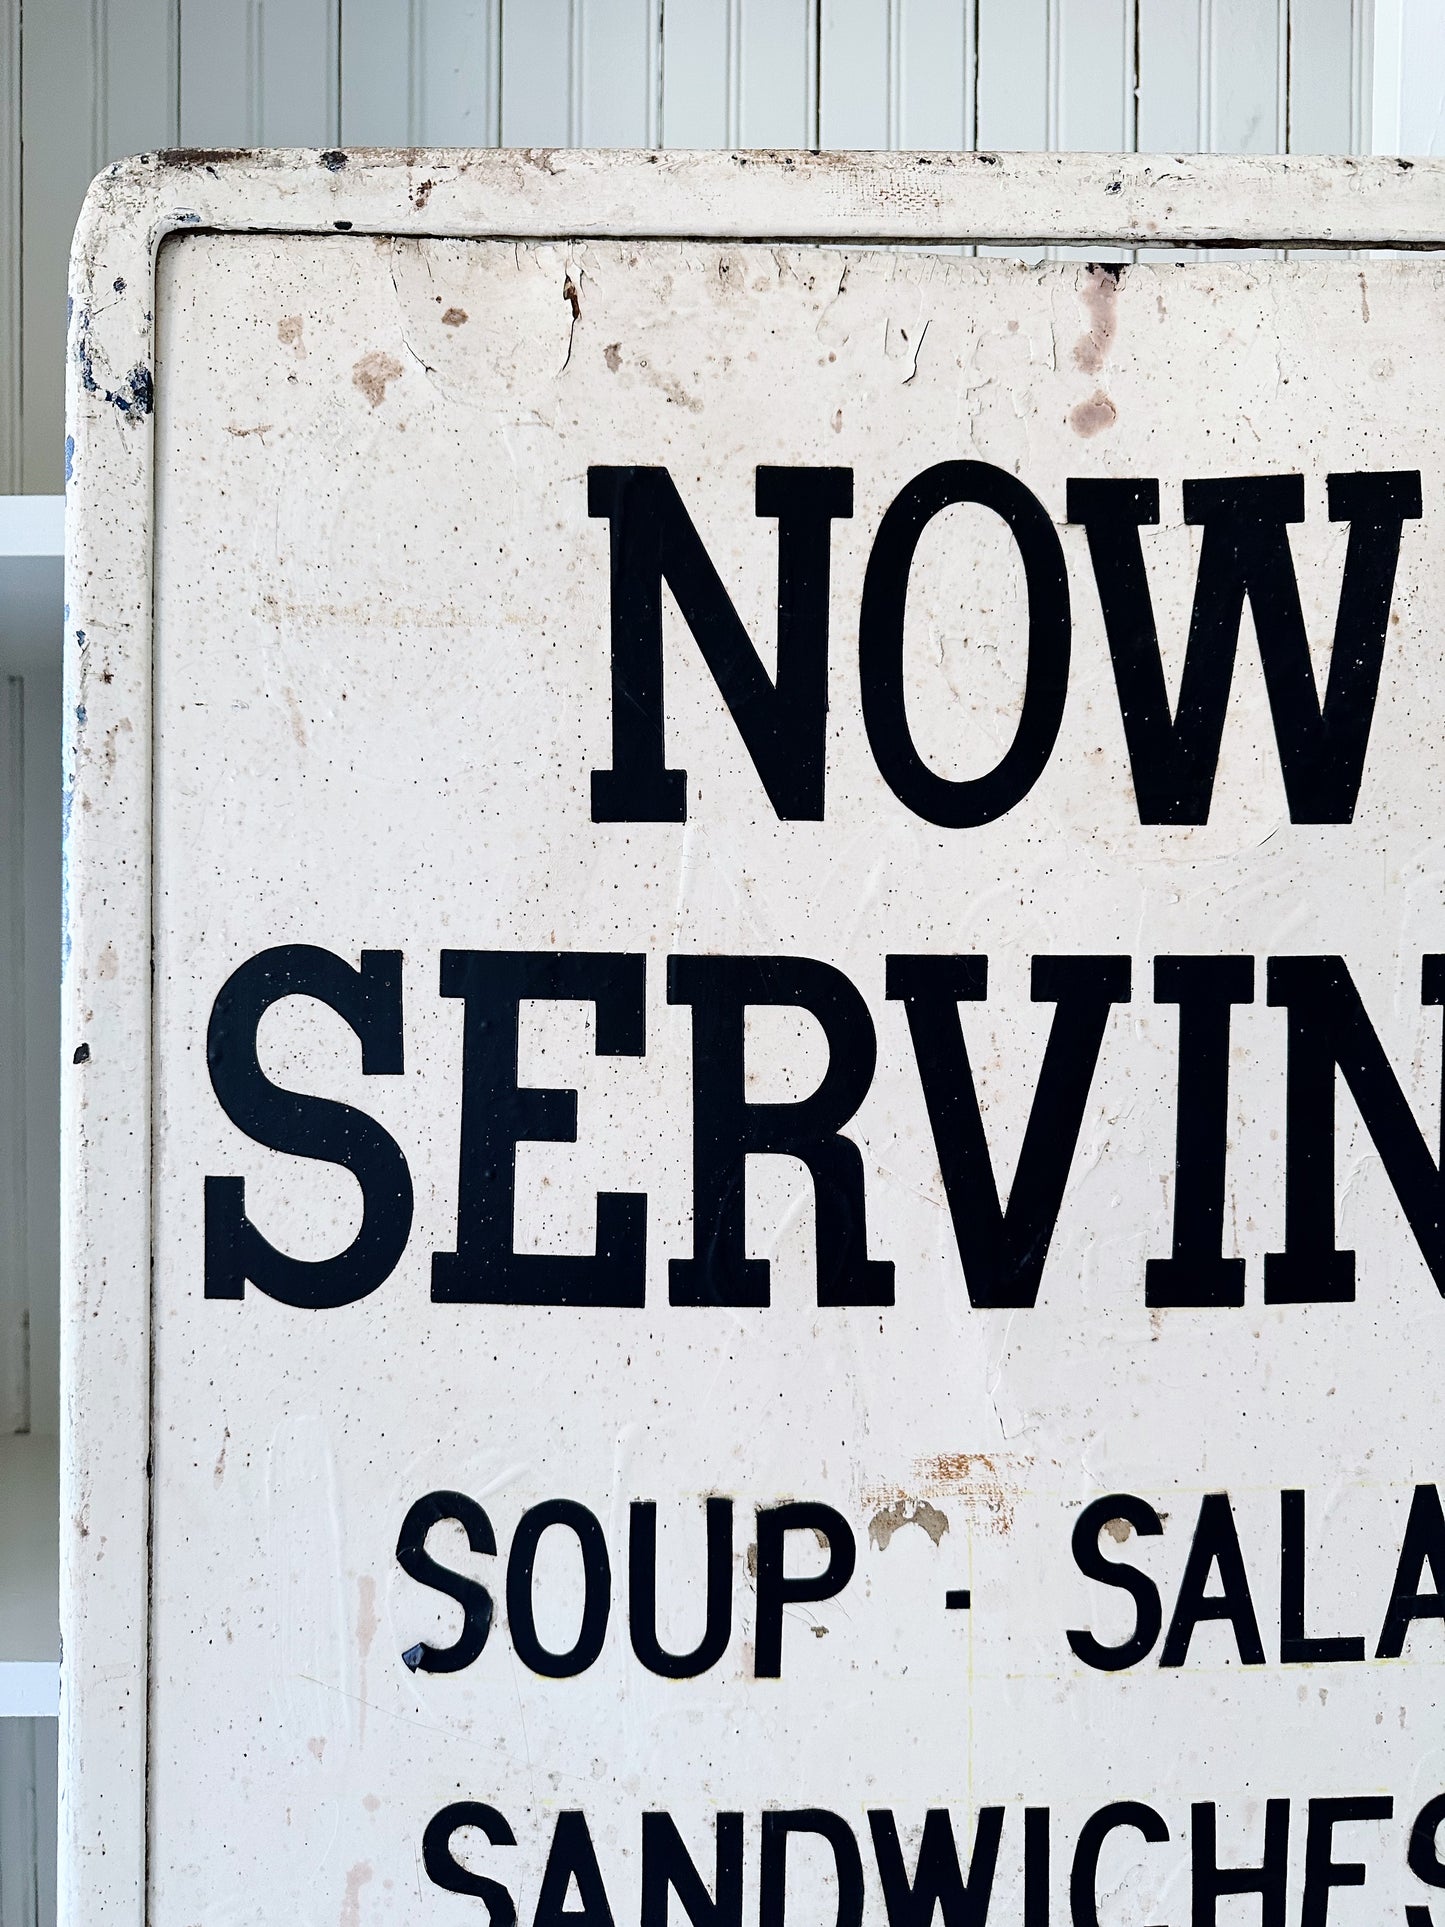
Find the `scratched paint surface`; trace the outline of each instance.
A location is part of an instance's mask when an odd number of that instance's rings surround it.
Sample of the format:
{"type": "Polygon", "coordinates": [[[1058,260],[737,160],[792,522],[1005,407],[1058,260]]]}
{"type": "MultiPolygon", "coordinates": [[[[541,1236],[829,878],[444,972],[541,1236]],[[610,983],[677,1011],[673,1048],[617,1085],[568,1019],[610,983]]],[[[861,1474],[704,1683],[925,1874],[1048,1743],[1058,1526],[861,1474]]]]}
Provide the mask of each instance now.
{"type": "MultiPolygon", "coordinates": [[[[1429,1139],[1438,1109],[1438,1016],[1419,1007],[1419,955],[1445,947],[1437,831],[1445,720],[1437,681],[1439,436],[1421,399],[1445,320],[1445,278],[1416,264],[1136,267],[1116,284],[1082,266],[678,244],[557,246],[187,236],[162,254],[157,362],[155,1458],[150,1917],[156,1924],[338,1921],[480,1918],[481,1902],[437,1893],[418,1871],[422,1827],[450,1799],[486,1800],[510,1817],[519,1850],[478,1859],[531,1909],[556,1812],[586,1811],[618,1920],[636,1914],[638,1814],[668,1807],[708,1868],[715,1809],[827,1806],[866,1836],[865,1808],[953,1808],[1050,1803],[1066,1827],[1110,1799],[1147,1799],[1185,1826],[1189,1799],[1216,1799],[1256,1835],[1262,1797],[1412,1789],[1437,1741],[1438,1627],[1418,1629],[1406,1663],[1241,1670],[1223,1628],[1202,1628],[1189,1667],[1106,1676],[1074,1660],[1065,1628],[1123,1637],[1128,1602],[1082,1580],[1067,1550],[1079,1506],[1107,1491],[1140,1492],[1168,1516],[1162,1537],[1127,1554],[1172,1595],[1202,1492],[1230,1491],[1262,1618],[1273,1612],[1280,1487],[1311,1495],[1311,1610],[1325,1631],[1376,1631],[1411,1488],[1440,1454],[1436,1290],[1344,1097],[1338,1241],[1361,1252],[1358,1304],[1264,1307],[1260,1255],[1281,1243],[1285,1030],[1263,999],[1236,1012],[1226,1246],[1251,1266],[1243,1311],[1147,1311],[1143,1261],[1169,1251],[1176,1018],[1149,998],[1150,959],[1164,952],[1345,953],[1429,1139]],[[1419,467],[1426,519],[1406,526],[1371,750],[1353,826],[1291,824],[1247,618],[1210,823],[1187,830],[1140,826],[1083,530],[1063,527],[1075,620],[1069,699],[1050,765],[1023,804],[986,829],[943,832],[910,816],[873,768],[858,708],[855,629],[863,570],[880,515],[910,476],[962,456],[1016,472],[1062,526],[1067,477],[1158,476],[1163,512],[1147,548],[1168,673],[1177,676],[1199,546],[1179,507],[1182,478],[1303,472],[1307,519],[1291,531],[1310,633],[1325,662],[1348,530],[1325,516],[1327,472],[1419,467]],[[607,527],[586,515],[592,463],[665,463],[766,662],[773,654],[776,526],[752,512],[758,463],[851,465],[855,515],[835,528],[826,822],[779,824],[676,610],[667,611],[669,761],[689,771],[686,825],[592,824],[588,773],[610,762],[607,527]],[[693,950],[817,955],[847,971],[873,1011],[879,1067],[851,1132],[864,1152],[871,1252],[896,1264],[892,1309],[816,1308],[810,1189],[801,1169],[774,1159],[749,1172],[749,1248],[774,1262],[768,1310],[672,1309],[665,1264],[690,1250],[689,1013],[665,1003],[663,958],[693,950]],[[596,1058],[584,1005],[524,1012],[521,1081],[579,1090],[579,1141],[520,1153],[517,1247],[590,1252],[598,1190],[648,1194],[648,1309],[599,1313],[431,1304],[429,1255],[455,1243],[460,1007],[437,995],[442,948],[643,950],[649,964],[647,1056],[596,1058]],[[203,1174],[244,1173],[250,1210],[278,1246],[319,1257],[354,1234],[356,1189],[340,1171],[267,1153],[227,1124],[205,1076],[206,1016],[235,965],[276,942],[404,951],[406,1075],[366,1078],[342,1021],[296,999],[264,1020],[261,1062],[276,1080],[361,1105],[402,1143],[418,1193],[407,1255],[374,1297],[325,1314],[201,1297],[203,1174]],[[996,1168],[1014,1167],[1051,1011],[1028,1000],[1030,958],[1086,951],[1133,958],[1134,1000],[1112,1013],[1037,1308],[970,1310],[901,1006],[883,997],[887,952],[987,953],[991,996],[966,1017],[996,1168]],[[616,1598],[603,1657],[579,1680],[537,1678],[510,1651],[498,1561],[466,1561],[499,1598],[499,1626],[466,1673],[412,1674],[401,1652],[456,1636],[456,1610],[400,1572],[393,1551],[406,1507],[435,1488],[480,1499],[504,1547],[524,1509],[553,1496],[587,1504],[608,1531],[616,1598]],[[632,1659],[625,1626],[627,1504],[659,1502],[667,1644],[701,1634],[702,1497],[736,1500],[734,1635],[719,1667],[692,1682],[655,1679],[632,1659]],[[752,1508],[790,1498],[823,1499],[853,1522],[859,1571],[841,1597],[787,1616],[781,1680],[753,1678],[752,1508]]],[[[922,752],[947,775],[987,770],[1011,739],[1023,685],[1022,580],[1002,529],[980,510],[950,509],[921,544],[908,614],[909,712],[922,752]]],[[[1114,1919],[1182,1918],[1189,1878],[1183,1843],[1109,1861],[1114,1919]]],[[[806,1093],[824,1069],[817,1030],[770,1016],[749,1037],[757,1097],[806,1093]]],[[[560,1553],[538,1564],[539,1631],[561,1647],[576,1629],[577,1571],[560,1553]]],[[[1398,1914],[1406,1879],[1393,1855],[1331,1919],[1398,1914]]],[[[1005,1830],[994,1917],[1018,1919],[1021,1835],[1005,1830]]],[[[831,1920],[820,1868],[800,1853],[799,1920],[831,1920]]]]}

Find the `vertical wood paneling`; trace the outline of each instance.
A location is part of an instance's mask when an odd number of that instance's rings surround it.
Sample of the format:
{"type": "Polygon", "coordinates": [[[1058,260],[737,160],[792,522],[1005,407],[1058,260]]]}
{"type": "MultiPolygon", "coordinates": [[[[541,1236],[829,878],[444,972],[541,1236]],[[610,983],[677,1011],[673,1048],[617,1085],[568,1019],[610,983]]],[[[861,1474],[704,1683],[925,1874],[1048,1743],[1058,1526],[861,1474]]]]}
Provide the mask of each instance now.
{"type": "Polygon", "coordinates": [[[1358,150],[1362,139],[1362,102],[1359,81],[1363,0],[1289,0],[1288,17],[1289,74],[1287,145],[1291,153],[1334,153],[1358,150]]]}
{"type": "Polygon", "coordinates": [[[0,1719],[0,1927],[56,1927],[55,1847],[56,1837],[56,1752],[57,1722],[52,1719],[0,1719]]]}
{"type": "Polygon", "coordinates": [[[492,146],[500,140],[501,0],[412,0],[411,11],[416,22],[412,63],[414,98],[411,143],[431,145],[492,146]]]}
{"type": "Polygon", "coordinates": [[[419,0],[340,0],[340,143],[344,146],[407,146],[419,143],[417,101],[417,47],[421,32],[419,0]]]}
{"type": "Polygon", "coordinates": [[[1399,134],[1398,151],[1408,155],[1445,154],[1445,9],[1435,0],[1406,0],[1400,37],[1399,134]]]}
{"type": "Polygon", "coordinates": [[[1051,23],[1055,42],[1051,66],[1057,98],[1051,116],[1051,146],[1059,149],[1104,152],[1135,149],[1134,63],[1135,49],[1135,0],[1054,0],[1051,23]]]}
{"type": "Polygon", "coordinates": [[[502,73],[500,139],[507,146],[556,146],[649,147],[659,142],[661,0],[503,0],[501,17],[502,73]]]}
{"type": "Polygon", "coordinates": [[[21,18],[20,98],[24,163],[21,190],[21,489],[35,493],[59,490],[63,480],[63,371],[67,261],[71,233],[87,185],[102,165],[124,153],[176,143],[176,0],[46,0],[23,7],[21,18]]]}
{"type": "Polygon", "coordinates": [[[22,1719],[0,1720],[0,1927],[35,1927],[38,1911],[38,1849],[34,1721],[22,1719]]]}
{"type": "Polygon", "coordinates": [[[817,18],[814,0],[739,0],[738,143],[743,146],[815,148],[818,144],[817,101],[817,18]]]}
{"type": "Polygon", "coordinates": [[[580,122],[580,27],[575,0],[502,0],[502,64],[501,143],[505,146],[546,147],[576,144],[580,122]]]}
{"type": "Polygon", "coordinates": [[[955,149],[972,145],[973,53],[972,9],[956,0],[822,0],[819,53],[819,120],[821,145],[826,148],[955,149]]]}
{"type": "Polygon", "coordinates": [[[25,1266],[29,1290],[29,1425],[34,1434],[55,1437],[59,1430],[59,1102],[60,1050],[58,961],[61,945],[60,906],[61,818],[57,746],[63,736],[59,620],[53,661],[26,669],[23,685],[23,937],[23,1082],[25,1266]]]}
{"type": "Polygon", "coordinates": [[[739,0],[661,0],[662,16],[660,142],[669,147],[725,148],[737,145],[739,0]]]}
{"type": "Polygon", "coordinates": [[[501,0],[340,0],[341,140],[343,145],[402,146],[493,146],[500,139],[501,0]]]}
{"type": "Polygon", "coordinates": [[[784,147],[813,148],[818,144],[818,25],[816,0],[662,0],[661,139],[669,146],[784,147]]]}
{"type": "Polygon", "coordinates": [[[901,27],[899,38],[899,121],[897,146],[920,150],[971,149],[974,145],[976,25],[974,0],[899,0],[901,27]]]}
{"type": "Polygon", "coordinates": [[[580,137],[582,145],[606,147],[653,147],[657,145],[660,102],[660,0],[574,0],[580,12],[581,34],[580,137]]]}
{"type": "Polygon", "coordinates": [[[1203,45],[1201,55],[1201,129],[1205,151],[1237,153],[1267,153],[1284,151],[1287,126],[1285,87],[1287,68],[1287,0],[1202,0],[1203,45]]]}
{"type": "Polygon", "coordinates": [[[0,676],[0,1434],[19,1434],[31,1430],[30,1361],[31,1286],[27,1234],[26,1143],[27,1139],[25,1017],[25,861],[26,851],[24,686],[18,675],[0,676]]]}
{"type": "Polygon", "coordinates": [[[21,485],[21,339],[20,284],[21,250],[21,199],[20,0],[0,0],[0,491],[17,492],[21,485]]]}
{"type": "Polygon", "coordinates": [[[1188,154],[1201,149],[1201,51],[1205,43],[1201,12],[1206,0],[1139,0],[1138,27],[1138,150],[1145,153],[1188,154]]]}
{"type": "Polygon", "coordinates": [[[1055,63],[1057,50],[1051,24],[1049,0],[978,0],[977,143],[980,149],[1009,151],[1048,148],[1051,144],[1051,110],[1055,97],[1055,63]]]}
{"type": "Polygon", "coordinates": [[[339,0],[180,0],[180,136],[183,144],[201,146],[291,145],[330,146],[339,141],[339,0]]]}
{"type": "Polygon", "coordinates": [[[820,146],[829,149],[892,149],[899,145],[900,20],[898,7],[889,0],[823,0],[820,25],[819,96],[820,146]]]}

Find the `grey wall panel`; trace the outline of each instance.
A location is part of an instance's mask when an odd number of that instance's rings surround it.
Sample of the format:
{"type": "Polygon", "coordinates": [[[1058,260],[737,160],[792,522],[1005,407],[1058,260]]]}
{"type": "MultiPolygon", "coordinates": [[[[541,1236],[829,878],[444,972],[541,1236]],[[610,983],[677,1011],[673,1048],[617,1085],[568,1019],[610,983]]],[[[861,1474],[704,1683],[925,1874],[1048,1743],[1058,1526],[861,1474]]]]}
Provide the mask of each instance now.
{"type": "Polygon", "coordinates": [[[658,145],[661,98],[662,0],[503,0],[501,18],[501,142],[510,146],[558,146],[646,147],[658,145]]]}
{"type": "Polygon", "coordinates": [[[1201,145],[1209,152],[1264,153],[1283,151],[1286,144],[1287,0],[1203,0],[1201,145]]]}
{"type": "Polygon", "coordinates": [[[663,57],[661,67],[661,108],[660,143],[672,147],[724,147],[736,144],[738,120],[737,105],[740,19],[738,0],[663,0],[663,57]]]}
{"type": "Polygon", "coordinates": [[[972,7],[955,0],[822,0],[819,47],[819,120],[821,145],[826,148],[953,149],[972,146],[975,38],[972,7]]]}
{"type": "Polygon", "coordinates": [[[17,492],[21,485],[21,330],[20,299],[21,184],[20,91],[20,0],[0,0],[0,491],[17,492]]]}
{"type": "Polygon", "coordinates": [[[817,95],[818,22],[814,0],[740,0],[737,143],[746,147],[818,146],[817,95]]]}
{"type": "Polygon", "coordinates": [[[19,675],[0,673],[0,906],[0,1434],[18,1434],[30,1431],[30,1289],[26,1230],[25,999],[25,884],[24,681],[19,675]]]}
{"type": "Polygon", "coordinates": [[[21,265],[21,488],[34,493],[59,489],[63,475],[63,369],[67,259],[71,231],[88,182],[104,163],[120,154],[175,143],[177,131],[176,0],[45,0],[22,10],[21,127],[23,150],[21,265]]]}
{"type": "Polygon", "coordinates": [[[180,0],[180,135],[183,145],[333,145],[339,141],[339,0],[180,0]]]}
{"type": "Polygon", "coordinates": [[[660,138],[669,146],[710,146],[815,147],[818,143],[818,9],[816,0],[664,0],[660,18],[662,37],[660,138]]]}
{"type": "Polygon", "coordinates": [[[56,1805],[57,1723],[54,1719],[0,1719],[0,1927],[53,1927],[56,1920],[56,1805]]]}
{"type": "Polygon", "coordinates": [[[580,21],[575,0],[513,0],[509,6],[504,2],[502,17],[502,62],[501,143],[506,146],[563,146],[576,143],[580,126],[580,21]]]}
{"type": "Polygon", "coordinates": [[[1049,148],[1055,95],[1056,44],[1052,29],[1050,0],[978,0],[977,144],[982,149],[1015,150],[1049,148]]]}
{"type": "Polygon", "coordinates": [[[1145,153],[1189,153],[1201,149],[1201,54],[1203,46],[1202,0],[1138,0],[1138,88],[1137,149],[1145,153]]]}
{"type": "MultiPolygon", "coordinates": [[[[418,141],[418,64],[415,51],[424,31],[417,0],[342,0],[340,59],[340,139],[343,146],[408,146],[418,141]]],[[[468,75],[468,95],[474,85],[468,75]]]]}
{"type": "Polygon", "coordinates": [[[1288,149],[1295,153],[1359,152],[1365,144],[1372,65],[1370,61],[1369,9],[1364,0],[1289,0],[1288,149]]]}
{"type": "Polygon", "coordinates": [[[1055,44],[1051,67],[1055,96],[1051,114],[1051,147],[1088,151],[1133,151],[1136,145],[1135,96],[1136,7],[1133,0],[1056,0],[1052,22],[1055,44]]]}
{"type": "Polygon", "coordinates": [[[59,636],[45,663],[32,663],[24,677],[24,1095],[25,1269],[29,1302],[30,1430],[51,1438],[59,1432],[59,1086],[61,1051],[59,1008],[61,800],[57,765],[63,726],[59,636]]]}
{"type": "Polygon", "coordinates": [[[661,0],[574,0],[580,9],[580,136],[583,146],[657,146],[660,108],[661,0]]]}
{"type": "MultiPolygon", "coordinates": [[[[1378,93],[1391,105],[1394,139],[1372,150],[1417,155],[1445,153],[1445,8],[1436,0],[1393,0],[1395,34],[1391,39],[1399,54],[1397,70],[1388,78],[1380,75],[1378,93]]],[[[1377,8],[1387,0],[1376,0],[1377,8]]]]}
{"type": "Polygon", "coordinates": [[[501,0],[341,0],[341,141],[347,145],[397,146],[420,145],[492,146],[500,139],[501,0]]]}

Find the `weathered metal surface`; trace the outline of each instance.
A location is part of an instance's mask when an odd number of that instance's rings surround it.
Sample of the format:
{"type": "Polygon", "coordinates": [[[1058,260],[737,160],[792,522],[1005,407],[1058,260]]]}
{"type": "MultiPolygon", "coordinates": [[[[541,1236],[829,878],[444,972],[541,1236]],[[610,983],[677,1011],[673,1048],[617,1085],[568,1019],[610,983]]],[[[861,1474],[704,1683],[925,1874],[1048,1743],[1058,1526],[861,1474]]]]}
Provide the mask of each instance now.
{"type": "MultiPolygon", "coordinates": [[[[889,1824],[912,1880],[926,1811],[947,1808],[979,1919],[1147,1919],[1184,1917],[1216,1814],[1221,1863],[1261,1864],[1272,1799],[1270,1867],[1306,1921],[1362,1922],[1429,1899],[1432,1828],[1406,1864],[1416,1817],[1445,1788],[1432,1721],[1441,1625],[1425,1609],[1388,1650],[1441,1452],[1431,1182],[1389,1097],[1339,1098],[1337,1244],[1357,1252],[1354,1301],[1290,1302],[1266,1254],[1293,1254],[1297,1299],[1341,1278],[1284,1211],[1333,1082],[1287,1094],[1287,1035],[1304,996],[1280,960],[1339,955],[1429,1144],[1441,1087],[1428,958],[1440,949],[1437,368],[1445,287],[1434,259],[1024,268],[903,249],[966,240],[1440,245],[1440,169],[1377,163],[847,157],[315,154],[131,165],[97,186],[76,249],[73,295],[66,1203],[65,1903],[70,1921],[482,1918],[485,1898],[441,1890],[462,1863],[507,1886],[525,1920],[555,1927],[572,1872],[600,1924],[578,1813],[614,1920],[655,1905],[664,1812],[732,1921],[724,1846],[740,1813],[743,1910],[776,1927],[782,1814],[832,1817],[791,1845],[786,1902],[795,1919],[849,1917],[855,1840],[867,1918],[903,1922],[889,1824]],[[828,713],[801,705],[780,755],[749,748],[677,606],[664,608],[667,765],[685,772],[685,815],[592,788],[647,688],[614,689],[610,487],[628,466],[666,469],[769,676],[777,662],[780,503],[758,469],[851,471],[851,504],[829,482],[828,713]],[[1320,703],[1344,579],[1349,653],[1382,658],[1355,804],[1277,721],[1303,686],[1276,548],[1256,559],[1210,799],[1161,804],[1121,718],[1121,652],[1100,611],[1140,522],[1169,701],[1178,690],[1196,574],[1230,600],[1230,555],[1286,528],[1320,703]],[[353,1304],[283,1303],[323,1285],[240,1282],[220,1227],[241,1176],[253,1222],[291,1258],[334,1256],[358,1234],[358,1187],[335,1163],[281,1156],[239,1125],[231,974],[286,944],[376,968],[365,1012],[293,995],[259,1023],[260,1074],[364,1111],[400,1147],[414,1200],[400,1262],[353,1304]],[[747,1256],[771,1261],[770,1303],[734,1252],[703,1280],[669,1263],[710,1257],[698,1152],[728,1105],[794,1105],[847,1071],[828,1207],[796,1159],[741,1166],[747,1256]],[[629,1243],[615,1199],[645,1197],[646,1264],[611,1276],[632,1305],[508,1303],[486,1214],[461,1227],[512,1146],[461,1144],[464,1075],[476,1131],[513,1123],[517,1252],[585,1255],[629,1243]],[[519,1084],[579,1093],[576,1134],[478,1082],[488,1034],[464,1030],[460,952],[627,958],[577,1002],[541,962],[521,989],[519,1084]],[[1000,1197],[1025,1159],[1060,1176],[1042,1267],[991,1278],[978,1158],[960,1174],[958,1092],[974,1085],[1000,1197]],[[657,1504],[660,1645],[682,1654],[704,1637],[706,1499],[732,1500],[728,1638],[694,1678],[660,1677],[628,1556],[657,1504]],[[701,958],[827,964],[839,1030],[755,991],[742,1065],[701,958]],[[1182,1043],[1172,956],[1254,960],[1227,996],[1232,1030],[1182,1043]],[[418,1545],[489,1590],[495,1618],[475,1660],[435,1670],[463,1615],[417,1574],[418,1545]],[[581,1542],[608,1547],[610,1618],[595,1657],[569,1677],[544,1667],[582,1639],[581,1542]],[[922,526],[890,711],[885,577],[901,519],[922,526]],[[1086,1571],[1095,1544],[1157,1588],[1162,1624],[1123,1662],[1134,1607],[1086,1571]],[[1187,1189],[1213,1199],[1190,1249],[1245,1261],[1168,1304],[1187,1189]],[[796,1505],[826,1507],[835,1590],[777,1616],[776,1579],[823,1566],[796,1505]],[[1022,726],[1038,766],[992,817],[961,788],[1002,763],[1022,726]],[[988,959],[956,976],[969,1062],[912,959],[988,959]],[[1224,527],[1220,483],[1298,475],[1303,518],[1277,493],[1224,527]],[[446,1524],[402,1523],[432,1493],[484,1507],[498,1551],[446,1524]],[[1084,484],[1147,478],[1160,506],[1104,527],[1084,484]],[[1212,1530],[1233,1621],[1187,1609],[1212,1530]],[[582,1508],[548,1531],[526,1584],[523,1516],[558,1499],[582,1508]],[[517,1842],[441,1827],[458,1801],[494,1808],[517,1842]],[[942,463],[972,466],[906,515],[898,498],[942,463]],[[1330,1879],[1333,1858],[1369,1864],[1363,1896],[1330,1879]],[[822,741],[822,818],[800,769],[822,741]],[[1045,1067],[1051,1026],[1085,1075],[1045,1067]],[[1179,1104],[1200,1140],[1175,1169],[1179,1104]]],[[[1367,703],[1329,716],[1337,763],[1367,703]]]]}

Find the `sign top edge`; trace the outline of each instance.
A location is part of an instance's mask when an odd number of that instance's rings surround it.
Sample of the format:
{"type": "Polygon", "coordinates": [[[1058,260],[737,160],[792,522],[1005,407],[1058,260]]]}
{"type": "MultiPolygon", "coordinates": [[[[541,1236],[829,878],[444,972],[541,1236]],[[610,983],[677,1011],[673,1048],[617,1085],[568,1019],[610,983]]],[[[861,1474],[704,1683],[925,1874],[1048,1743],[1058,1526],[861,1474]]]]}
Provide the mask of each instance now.
{"type": "Polygon", "coordinates": [[[950,245],[969,242],[1049,243],[1445,247],[1445,160],[1436,158],[858,151],[337,148],[217,149],[179,148],[140,155],[105,168],[90,189],[76,234],[76,257],[94,256],[122,232],[153,250],[170,233],[197,229],[515,237],[760,240],[950,245]]]}

